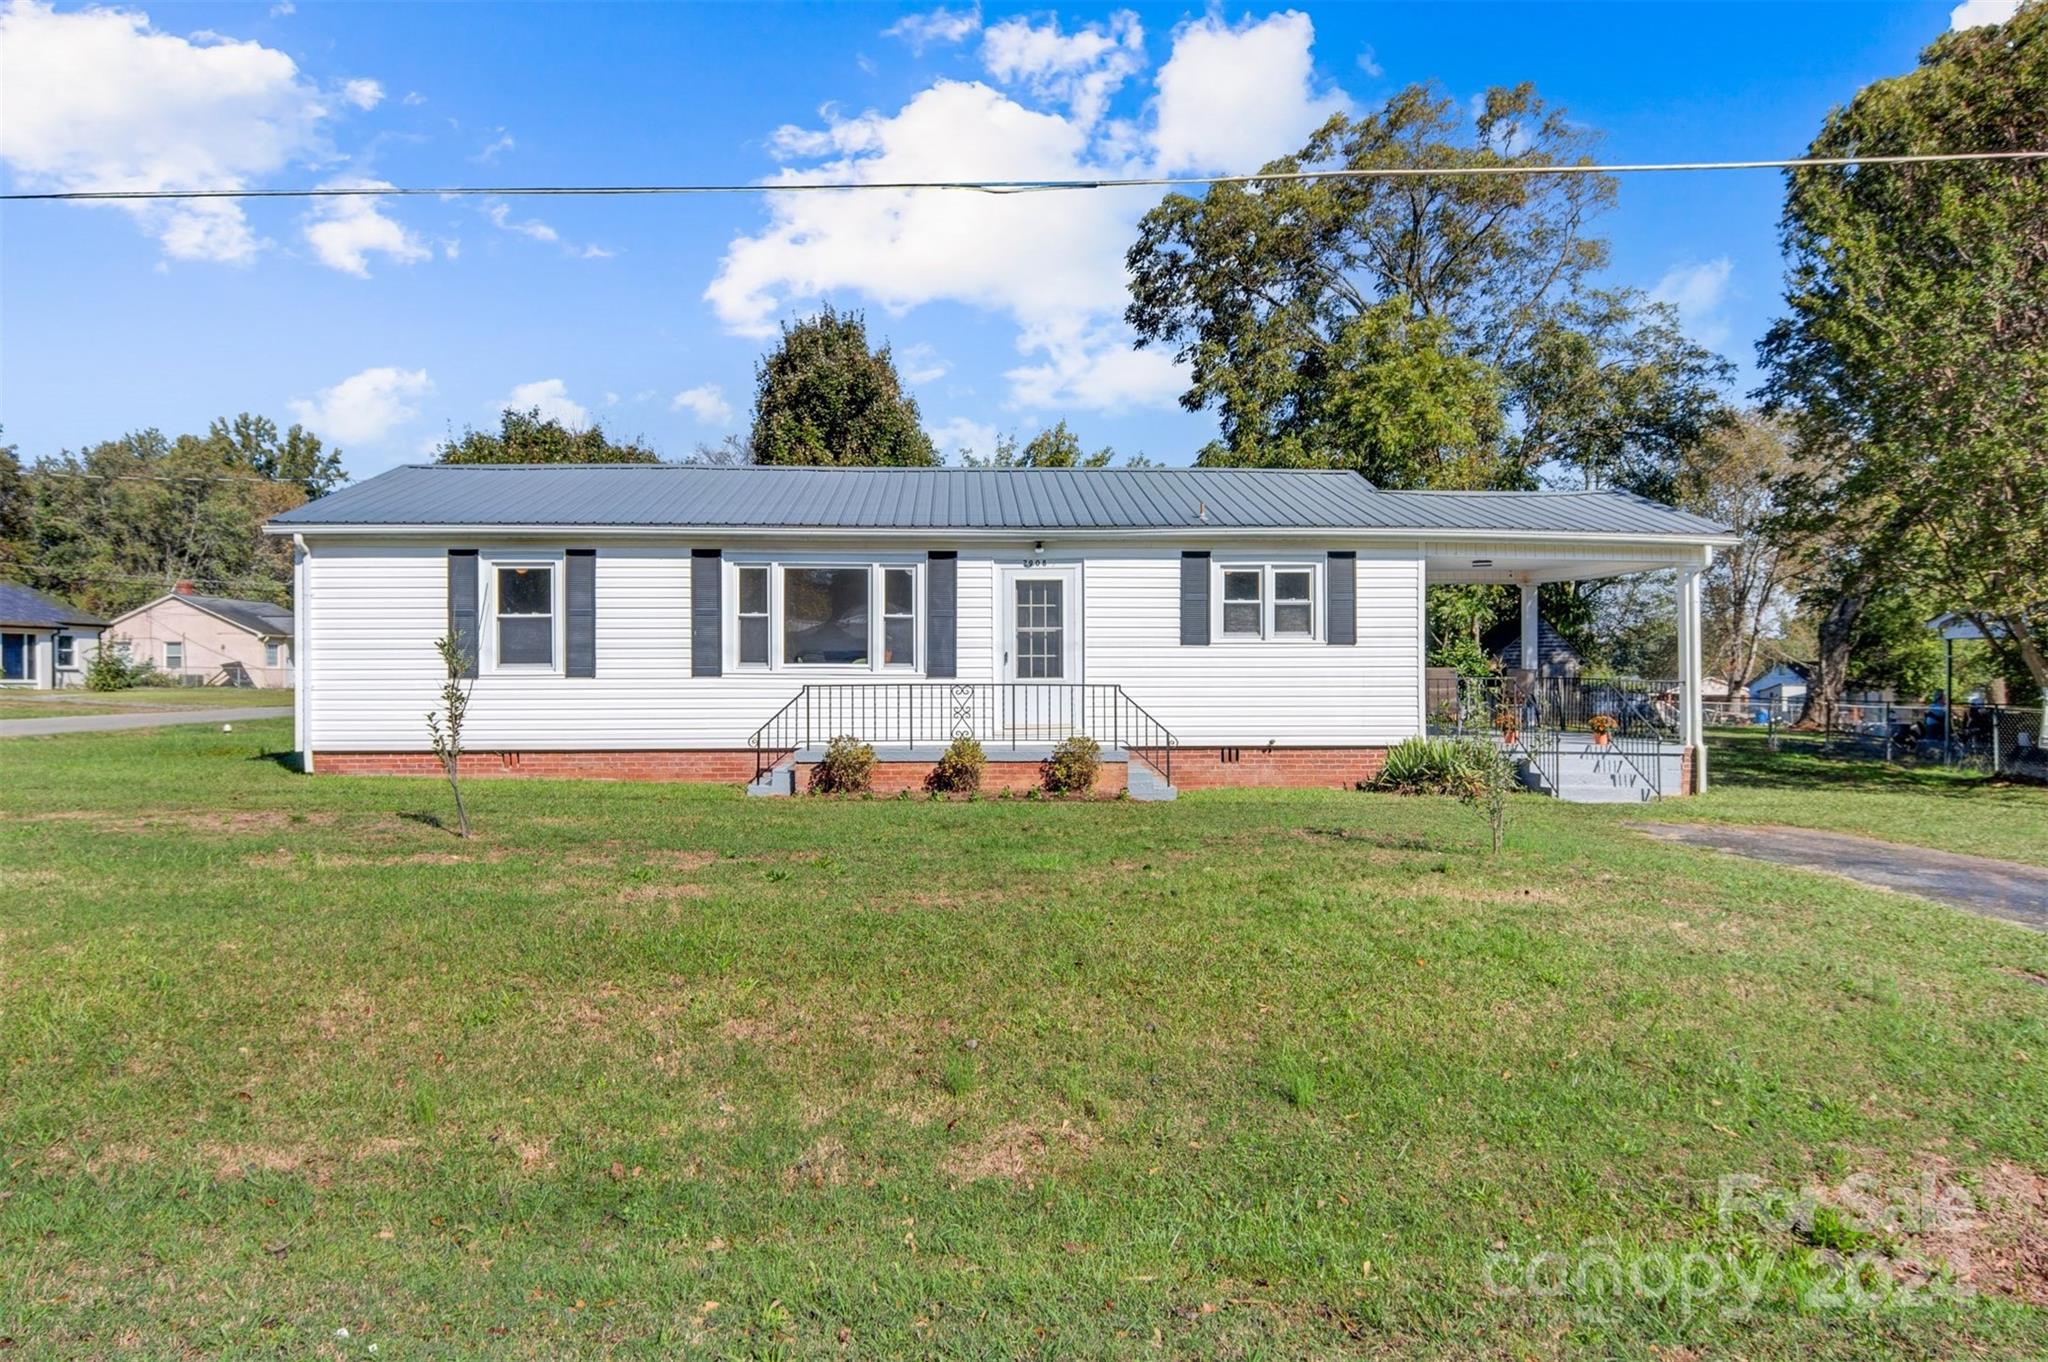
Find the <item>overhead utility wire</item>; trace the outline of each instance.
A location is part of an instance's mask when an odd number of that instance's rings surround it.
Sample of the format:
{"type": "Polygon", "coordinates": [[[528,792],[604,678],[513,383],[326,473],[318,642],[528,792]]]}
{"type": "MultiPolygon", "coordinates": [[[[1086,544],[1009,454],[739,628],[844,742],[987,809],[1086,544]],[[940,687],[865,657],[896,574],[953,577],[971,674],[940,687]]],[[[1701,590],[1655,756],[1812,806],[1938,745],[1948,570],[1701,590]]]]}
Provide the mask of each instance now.
{"type": "Polygon", "coordinates": [[[6,193],[0,201],[128,201],[232,199],[307,199],[364,197],[443,197],[728,195],[869,190],[939,190],[999,194],[1364,179],[1659,173],[2008,161],[2048,159],[2048,150],[1993,151],[1773,159],[1711,162],[1352,167],[1230,175],[1121,177],[1034,180],[810,181],[649,185],[381,187],[357,186],[302,189],[82,190],[6,193]]]}

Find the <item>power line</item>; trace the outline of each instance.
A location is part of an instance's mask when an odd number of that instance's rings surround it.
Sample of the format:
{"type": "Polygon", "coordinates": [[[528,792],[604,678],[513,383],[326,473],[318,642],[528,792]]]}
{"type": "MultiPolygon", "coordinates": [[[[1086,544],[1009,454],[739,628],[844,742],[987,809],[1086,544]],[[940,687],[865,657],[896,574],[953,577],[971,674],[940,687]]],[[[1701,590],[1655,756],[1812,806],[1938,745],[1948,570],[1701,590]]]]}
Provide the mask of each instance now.
{"type": "Polygon", "coordinates": [[[6,193],[0,202],[57,201],[132,201],[242,199],[309,199],[370,197],[593,197],[775,194],[797,192],[894,191],[947,191],[1006,194],[1364,179],[1449,178],[1700,172],[2010,161],[2048,159],[2048,150],[1990,151],[1769,159],[1735,161],[1589,164],[1506,163],[1497,165],[1352,167],[1212,176],[1157,176],[1027,180],[797,181],[620,185],[386,187],[356,186],[297,189],[81,190],[6,193]]]}
{"type": "Polygon", "coordinates": [[[213,586],[234,587],[264,587],[275,589],[289,585],[285,580],[272,578],[222,578],[185,573],[163,574],[126,574],[89,571],[73,571],[18,562],[0,562],[0,573],[37,574],[69,581],[83,581],[105,583],[145,583],[170,585],[182,581],[213,586]]]}

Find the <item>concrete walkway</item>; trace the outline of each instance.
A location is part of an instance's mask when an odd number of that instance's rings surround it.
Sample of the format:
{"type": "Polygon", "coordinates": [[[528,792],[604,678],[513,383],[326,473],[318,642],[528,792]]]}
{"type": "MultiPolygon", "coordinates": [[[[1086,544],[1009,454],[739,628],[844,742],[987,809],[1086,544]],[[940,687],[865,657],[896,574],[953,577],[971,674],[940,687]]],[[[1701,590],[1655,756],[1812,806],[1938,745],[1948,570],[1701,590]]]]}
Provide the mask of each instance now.
{"type": "Polygon", "coordinates": [[[2048,932],[2048,868],[1897,844],[1856,836],[1783,827],[1631,822],[1626,825],[1656,838],[1836,875],[1864,884],[1936,900],[1980,914],[2048,932]]]}
{"type": "Polygon", "coordinates": [[[38,736],[72,733],[133,729],[180,725],[232,723],[236,721],[289,717],[293,712],[291,706],[172,710],[63,716],[0,721],[0,738],[38,736]]]}

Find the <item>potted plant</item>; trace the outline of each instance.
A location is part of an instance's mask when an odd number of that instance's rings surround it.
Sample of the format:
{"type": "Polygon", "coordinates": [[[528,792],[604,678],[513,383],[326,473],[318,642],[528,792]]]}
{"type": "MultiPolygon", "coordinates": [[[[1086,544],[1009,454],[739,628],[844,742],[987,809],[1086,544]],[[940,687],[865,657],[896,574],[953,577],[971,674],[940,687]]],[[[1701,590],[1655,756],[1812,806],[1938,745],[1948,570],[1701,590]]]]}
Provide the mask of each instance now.
{"type": "Polygon", "coordinates": [[[1506,744],[1512,746],[1519,741],[1519,714],[1516,706],[1512,704],[1503,704],[1495,711],[1494,722],[1506,744]]]}
{"type": "Polygon", "coordinates": [[[1607,714],[1596,714],[1589,720],[1589,727],[1595,745],[1601,747],[1607,746],[1617,726],[1615,718],[1607,714]]]}

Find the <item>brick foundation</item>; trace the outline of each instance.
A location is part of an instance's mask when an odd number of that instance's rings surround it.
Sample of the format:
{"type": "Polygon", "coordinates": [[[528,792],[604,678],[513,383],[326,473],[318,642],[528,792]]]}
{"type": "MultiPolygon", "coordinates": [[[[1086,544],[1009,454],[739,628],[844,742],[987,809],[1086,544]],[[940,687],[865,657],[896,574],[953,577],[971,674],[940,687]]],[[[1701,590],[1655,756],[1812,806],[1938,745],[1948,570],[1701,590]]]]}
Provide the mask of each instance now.
{"type": "MultiPolygon", "coordinates": [[[[466,752],[461,760],[461,775],[476,778],[585,778],[669,782],[747,783],[755,775],[756,759],[752,750],[579,751],[466,752]]],[[[441,765],[431,753],[418,752],[314,752],[313,769],[318,774],[441,776],[441,765]]]]}
{"type": "MultiPolygon", "coordinates": [[[[462,775],[474,778],[580,778],[744,784],[755,775],[755,754],[750,750],[588,751],[469,752],[462,759],[462,775]]],[[[1385,761],[1385,748],[1245,748],[1182,747],[1173,752],[1173,784],[1185,790],[1241,786],[1346,788],[1377,776],[1385,761]]],[[[430,752],[336,752],[315,752],[314,771],[321,774],[439,776],[442,770],[430,752]]],[[[1020,793],[1040,785],[1040,763],[991,761],[985,767],[983,789],[992,795],[1006,789],[1020,793]]],[[[881,762],[875,767],[874,790],[880,794],[922,790],[931,763],[881,762]]],[[[1125,788],[1125,765],[1105,762],[1096,788],[1099,794],[1114,795],[1125,788]]],[[[810,766],[798,767],[796,789],[807,789],[810,766]]]]}
{"type": "Polygon", "coordinates": [[[1211,747],[1182,747],[1173,752],[1173,785],[1182,790],[1235,787],[1349,788],[1378,776],[1386,760],[1385,748],[1211,747]]]}

